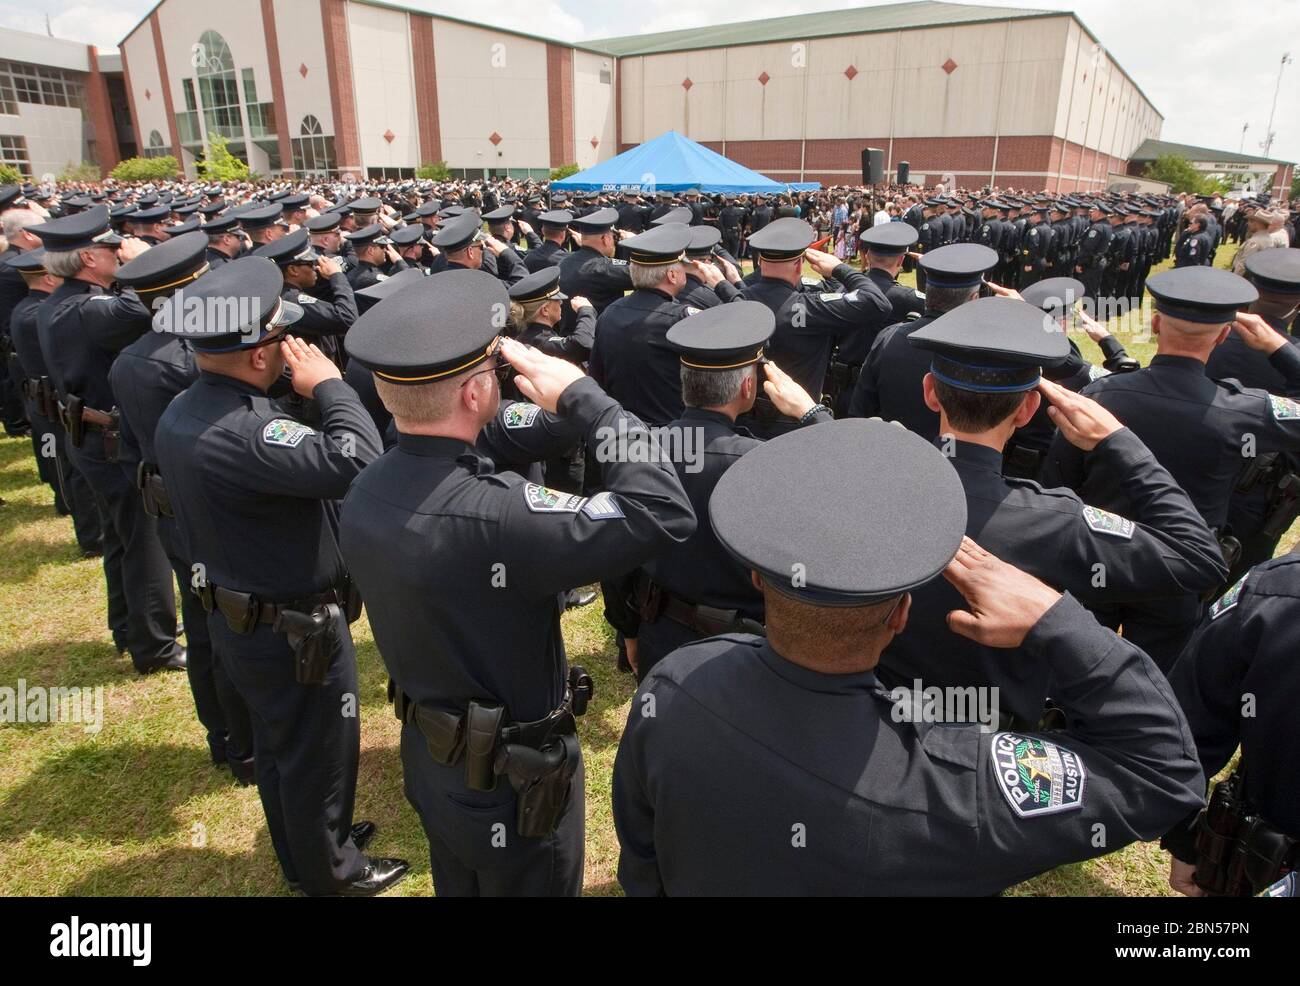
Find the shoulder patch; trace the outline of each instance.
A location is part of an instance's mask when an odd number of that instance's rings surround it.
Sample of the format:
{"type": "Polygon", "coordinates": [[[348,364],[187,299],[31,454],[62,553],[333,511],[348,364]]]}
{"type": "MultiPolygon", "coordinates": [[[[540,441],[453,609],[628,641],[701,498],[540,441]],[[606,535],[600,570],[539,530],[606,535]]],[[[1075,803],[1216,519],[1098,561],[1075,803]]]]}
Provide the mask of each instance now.
{"type": "Polygon", "coordinates": [[[991,739],[991,762],[997,784],[1014,812],[1022,818],[1082,809],[1087,770],[1075,753],[1043,738],[1012,733],[996,733],[991,739]]]}
{"type": "Polygon", "coordinates": [[[521,402],[515,402],[508,406],[504,413],[503,420],[504,426],[508,429],[518,429],[530,427],[533,423],[541,409],[538,405],[521,402]]]}
{"type": "Polygon", "coordinates": [[[609,263],[613,266],[628,266],[628,261],[621,259],[611,259],[609,263]]]}
{"type": "Polygon", "coordinates": [[[315,303],[318,299],[304,292],[299,292],[297,299],[298,303],[315,303]]]}
{"type": "Polygon", "coordinates": [[[1269,394],[1270,409],[1275,420],[1289,420],[1300,419],[1300,402],[1290,398],[1269,394]]]}
{"type": "Polygon", "coordinates": [[[1135,522],[1114,513],[1088,505],[1083,506],[1083,519],[1090,529],[1097,533],[1113,535],[1127,540],[1132,538],[1136,526],[1135,522]]]}
{"type": "Polygon", "coordinates": [[[697,314],[702,310],[696,307],[687,305],[688,306],[684,306],[688,316],[697,314]]]}
{"type": "Polygon", "coordinates": [[[824,302],[830,302],[839,300],[845,297],[844,292],[823,292],[819,294],[820,300],[824,302]]]}
{"type": "Polygon", "coordinates": [[[1209,610],[1210,620],[1215,619],[1237,605],[1249,574],[1249,572],[1224,592],[1222,596],[1213,603],[1209,610]]]}
{"type": "Polygon", "coordinates": [[[1110,375],[1110,371],[1106,370],[1105,368],[1090,364],[1088,373],[1089,377],[1089,382],[1093,382],[1103,377],[1110,375]]]}
{"type": "Polygon", "coordinates": [[[290,448],[295,448],[307,437],[316,434],[315,430],[304,424],[290,419],[277,418],[267,423],[263,428],[262,437],[265,444],[290,448]]]}
{"type": "Polygon", "coordinates": [[[602,491],[589,498],[581,508],[581,512],[595,520],[601,520],[621,518],[625,516],[614,497],[613,493],[609,491],[602,491]]]}
{"type": "Polygon", "coordinates": [[[384,281],[388,279],[388,275],[380,273],[376,273],[375,276],[378,281],[384,281]]]}
{"type": "Polygon", "coordinates": [[[576,513],[587,503],[587,498],[565,493],[532,483],[526,483],[523,487],[525,502],[530,511],[536,513],[576,513]]]}
{"type": "Polygon", "coordinates": [[[1087,233],[1088,237],[1094,237],[1098,235],[1096,229],[1092,229],[1087,233]]]}

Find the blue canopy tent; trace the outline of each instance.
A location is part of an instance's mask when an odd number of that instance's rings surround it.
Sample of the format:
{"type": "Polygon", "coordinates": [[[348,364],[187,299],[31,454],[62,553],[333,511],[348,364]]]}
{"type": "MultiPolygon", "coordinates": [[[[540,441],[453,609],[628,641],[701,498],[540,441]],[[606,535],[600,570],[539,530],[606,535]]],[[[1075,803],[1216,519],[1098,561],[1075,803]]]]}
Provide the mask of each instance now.
{"type": "Polygon", "coordinates": [[[652,192],[658,190],[678,191],[695,188],[706,194],[783,193],[787,186],[734,162],[673,130],[565,179],[551,182],[551,190],[579,190],[652,192]]]}

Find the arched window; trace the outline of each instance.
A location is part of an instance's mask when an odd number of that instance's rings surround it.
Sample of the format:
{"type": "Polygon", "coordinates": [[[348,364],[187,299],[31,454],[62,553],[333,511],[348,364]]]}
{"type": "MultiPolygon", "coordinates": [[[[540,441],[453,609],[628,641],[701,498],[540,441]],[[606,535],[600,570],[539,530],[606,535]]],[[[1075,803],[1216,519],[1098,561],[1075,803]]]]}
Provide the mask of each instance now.
{"type": "Polygon", "coordinates": [[[299,174],[332,174],[335,170],[334,137],[323,133],[323,128],[318,118],[309,114],[303,118],[300,124],[300,136],[292,139],[294,170],[299,174]]]}
{"type": "Polygon", "coordinates": [[[220,34],[211,29],[202,33],[197,43],[192,47],[191,58],[198,84],[199,99],[208,136],[216,134],[226,138],[231,142],[231,152],[243,158],[245,152],[244,127],[240,107],[240,99],[234,63],[229,46],[220,34]]]}
{"type": "Polygon", "coordinates": [[[169,153],[162,136],[158,130],[152,130],[149,135],[148,140],[148,144],[144,151],[144,157],[149,158],[162,157],[169,153]]]}

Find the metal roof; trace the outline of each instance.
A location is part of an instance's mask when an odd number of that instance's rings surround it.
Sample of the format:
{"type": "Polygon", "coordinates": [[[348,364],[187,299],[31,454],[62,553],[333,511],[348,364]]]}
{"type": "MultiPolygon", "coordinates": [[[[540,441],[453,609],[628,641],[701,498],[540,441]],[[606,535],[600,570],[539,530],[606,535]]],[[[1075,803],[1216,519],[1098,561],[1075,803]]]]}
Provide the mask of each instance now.
{"type": "Polygon", "coordinates": [[[1294,164],[1292,162],[1269,158],[1176,143],[1148,138],[1129,157],[1129,161],[1153,161],[1161,156],[1175,155],[1193,162],[1243,164],[1262,164],[1283,165],[1294,164]]]}

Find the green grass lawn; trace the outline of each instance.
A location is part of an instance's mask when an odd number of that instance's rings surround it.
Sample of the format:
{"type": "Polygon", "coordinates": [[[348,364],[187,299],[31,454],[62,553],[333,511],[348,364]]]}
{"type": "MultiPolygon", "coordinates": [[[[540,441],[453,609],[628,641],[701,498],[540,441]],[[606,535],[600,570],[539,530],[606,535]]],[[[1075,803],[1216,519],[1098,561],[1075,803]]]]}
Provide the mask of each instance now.
{"type": "MultiPolygon", "coordinates": [[[[77,724],[0,725],[0,895],[261,895],[289,893],[279,876],[256,791],[235,787],[228,774],[211,768],[184,674],[136,677],[128,660],[116,653],[105,628],[103,575],[99,562],[79,559],[69,519],[55,517],[50,491],[37,480],[29,441],[0,438],[0,578],[0,685],[97,686],[104,687],[104,725],[96,734],[77,724]]],[[[610,773],[633,688],[632,677],[617,673],[612,637],[597,604],[564,616],[564,630],[571,661],[586,665],[597,683],[597,699],[580,725],[587,766],[586,892],[615,895],[618,851],[610,809],[610,773]]],[[[386,677],[365,617],[354,626],[360,672],[362,741],[356,816],[379,823],[374,852],[411,859],[414,871],[392,894],[426,895],[432,892],[426,846],[417,818],[402,796],[398,725],[385,701],[386,677]]],[[[1016,888],[1018,894],[1047,895],[1166,894],[1167,859],[1153,846],[1135,846],[1091,863],[1068,866],[1016,888]]],[[[1132,345],[1129,350],[1145,363],[1155,347],[1132,345]]],[[[1294,528],[1280,550],[1295,544],[1294,528]]]]}

